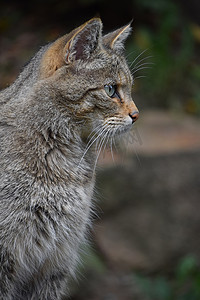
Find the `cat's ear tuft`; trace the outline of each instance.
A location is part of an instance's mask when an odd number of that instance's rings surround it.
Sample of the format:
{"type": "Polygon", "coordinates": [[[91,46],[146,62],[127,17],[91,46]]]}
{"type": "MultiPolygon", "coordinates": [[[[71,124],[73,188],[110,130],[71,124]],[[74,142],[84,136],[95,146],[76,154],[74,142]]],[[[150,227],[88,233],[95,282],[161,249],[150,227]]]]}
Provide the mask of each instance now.
{"type": "Polygon", "coordinates": [[[103,38],[103,44],[108,47],[112,49],[118,53],[121,54],[123,53],[125,40],[127,39],[130,34],[132,30],[131,25],[131,21],[129,24],[122,27],[110,33],[106,34],[103,38]]]}
{"type": "Polygon", "coordinates": [[[67,64],[71,63],[76,60],[81,59],[88,59],[93,52],[97,49],[100,44],[101,41],[102,25],[100,18],[93,18],[84,24],[73,31],[73,35],[72,36],[67,43],[64,48],[64,59],[67,64]]]}

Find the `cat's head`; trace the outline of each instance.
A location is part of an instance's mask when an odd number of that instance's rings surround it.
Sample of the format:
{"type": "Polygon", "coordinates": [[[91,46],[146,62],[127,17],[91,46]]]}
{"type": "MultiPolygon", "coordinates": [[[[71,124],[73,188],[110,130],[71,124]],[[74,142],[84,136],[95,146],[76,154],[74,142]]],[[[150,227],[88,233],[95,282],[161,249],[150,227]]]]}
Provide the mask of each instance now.
{"type": "Polygon", "coordinates": [[[102,21],[98,18],[93,18],[70,33],[62,37],[49,46],[42,59],[40,71],[41,79],[51,86],[57,94],[58,103],[56,105],[67,114],[71,114],[71,118],[82,120],[90,120],[93,126],[97,131],[103,128],[111,134],[119,133],[125,131],[138,119],[139,113],[137,108],[132,99],[131,92],[133,83],[133,79],[123,54],[124,50],[124,43],[131,31],[130,23],[120,29],[102,36],[102,21]]]}

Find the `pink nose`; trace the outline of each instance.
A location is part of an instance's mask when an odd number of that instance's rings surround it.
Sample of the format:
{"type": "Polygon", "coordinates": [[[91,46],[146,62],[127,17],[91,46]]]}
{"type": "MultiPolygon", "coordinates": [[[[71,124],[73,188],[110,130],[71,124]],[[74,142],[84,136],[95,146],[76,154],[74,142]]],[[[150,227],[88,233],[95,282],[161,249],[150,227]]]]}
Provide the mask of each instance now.
{"type": "Polygon", "coordinates": [[[137,111],[135,111],[129,114],[130,118],[131,116],[132,122],[133,124],[139,117],[139,112],[137,111]]]}

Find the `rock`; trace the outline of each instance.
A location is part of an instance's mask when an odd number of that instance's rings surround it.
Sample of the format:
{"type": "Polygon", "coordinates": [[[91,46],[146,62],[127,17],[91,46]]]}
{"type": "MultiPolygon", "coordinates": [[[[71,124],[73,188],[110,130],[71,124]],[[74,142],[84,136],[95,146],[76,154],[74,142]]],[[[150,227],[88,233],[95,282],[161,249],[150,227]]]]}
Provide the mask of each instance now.
{"type": "Polygon", "coordinates": [[[133,157],[126,166],[118,166],[105,169],[99,172],[97,186],[98,184],[100,194],[103,194],[100,201],[102,210],[102,220],[97,222],[95,228],[97,244],[108,261],[122,269],[136,269],[150,271],[157,270],[174,263],[177,258],[188,253],[194,253],[200,258],[200,219],[199,215],[200,207],[200,155],[199,151],[194,152],[169,155],[145,156],[140,157],[141,165],[138,164],[136,158],[133,157]]]}

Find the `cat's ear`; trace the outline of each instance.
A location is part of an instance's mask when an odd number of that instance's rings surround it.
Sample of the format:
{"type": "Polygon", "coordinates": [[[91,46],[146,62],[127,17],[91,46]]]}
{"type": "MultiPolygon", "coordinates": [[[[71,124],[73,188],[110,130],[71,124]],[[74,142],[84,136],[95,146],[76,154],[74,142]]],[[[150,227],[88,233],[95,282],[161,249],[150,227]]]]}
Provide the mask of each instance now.
{"type": "Polygon", "coordinates": [[[62,67],[63,65],[72,63],[74,61],[80,59],[85,59],[89,57],[91,53],[95,51],[102,42],[102,23],[100,18],[93,18],[87,22],[70,32],[70,33],[63,36],[50,45],[43,55],[40,66],[40,78],[46,78],[52,76],[56,70],[62,67]]]}
{"type": "Polygon", "coordinates": [[[123,53],[125,41],[130,34],[132,30],[131,25],[131,21],[129,24],[122,27],[114,31],[103,36],[103,44],[108,47],[120,54],[123,53]]]}
{"type": "Polygon", "coordinates": [[[76,29],[72,32],[72,36],[70,38],[67,42],[64,48],[64,59],[67,64],[79,59],[86,59],[90,57],[91,53],[92,53],[96,50],[100,43],[101,37],[102,27],[102,23],[100,19],[101,18],[93,18],[81,26],[76,29]]]}

